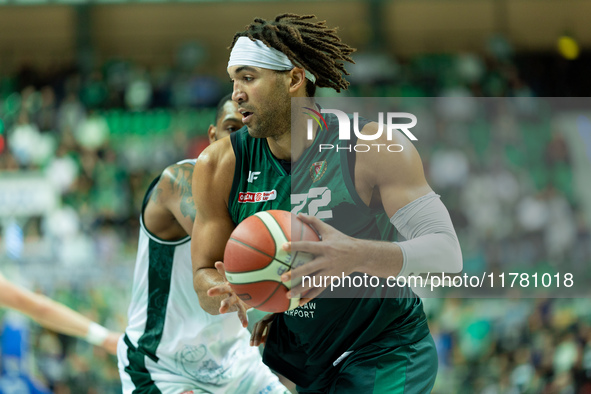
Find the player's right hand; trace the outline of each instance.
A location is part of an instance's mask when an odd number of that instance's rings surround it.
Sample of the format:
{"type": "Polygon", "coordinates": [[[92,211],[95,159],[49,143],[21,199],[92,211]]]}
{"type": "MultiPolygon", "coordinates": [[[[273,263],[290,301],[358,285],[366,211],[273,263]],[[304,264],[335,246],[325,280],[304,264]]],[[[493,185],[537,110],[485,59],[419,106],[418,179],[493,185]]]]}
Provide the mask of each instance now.
{"type": "Polygon", "coordinates": [[[251,307],[242,301],[233,290],[226,278],[223,262],[219,261],[215,263],[215,267],[222,277],[225,283],[213,287],[208,290],[207,295],[213,297],[223,295],[227,295],[227,297],[221,301],[219,310],[220,314],[234,312],[238,312],[238,317],[243,327],[248,327],[248,320],[246,311],[251,308],[251,307]]]}
{"type": "Polygon", "coordinates": [[[275,318],[276,314],[272,313],[262,318],[261,320],[256,323],[251,334],[250,346],[258,346],[261,344],[265,343],[272,323],[275,318]]]}

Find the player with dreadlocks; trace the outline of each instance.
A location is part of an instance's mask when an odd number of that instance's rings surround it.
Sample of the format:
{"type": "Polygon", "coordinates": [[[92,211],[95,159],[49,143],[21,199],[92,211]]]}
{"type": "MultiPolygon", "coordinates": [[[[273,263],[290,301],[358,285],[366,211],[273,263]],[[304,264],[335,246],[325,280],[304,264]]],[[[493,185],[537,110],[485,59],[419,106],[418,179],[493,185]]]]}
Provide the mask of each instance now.
{"type": "MultiPolygon", "coordinates": [[[[427,183],[418,152],[402,133],[394,131],[390,141],[385,134],[372,141],[376,144],[400,144],[404,151],[392,154],[384,149],[375,154],[350,152],[346,149],[318,151],[319,143],[344,147],[338,139],[340,119],[335,113],[324,112],[327,131],[312,127],[313,140],[307,139],[306,116],[294,102],[304,101],[307,107],[316,105],[312,97],[317,86],[342,90],[348,87],[343,62],[351,62],[352,48],[341,42],[335,31],[310,17],[283,13],[270,22],[259,18],[233,39],[228,69],[233,85],[233,100],[237,102],[245,126],[227,139],[206,149],[195,164],[193,190],[196,216],[192,240],[194,284],[202,308],[211,314],[236,312],[244,325],[247,307],[232,290],[224,276],[223,253],[231,232],[241,221],[257,212],[272,209],[290,210],[319,232],[322,242],[293,242],[283,246],[285,250],[309,252],[315,256],[313,260],[284,274],[281,280],[288,281],[305,275],[316,278],[371,275],[380,278],[426,272],[459,272],[462,265],[460,247],[447,210],[427,183]],[[407,240],[392,243],[395,229],[407,240]],[[243,197],[248,195],[263,196],[254,200],[243,197]]],[[[426,393],[433,387],[437,369],[437,356],[420,299],[408,288],[386,289],[381,293],[369,288],[358,289],[355,299],[318,297],[326,288],[302,287],[301,283],[292,287],[288,297],[302,297],[298,308],[281,314],[269,315],[256,324],[251,339],[252,346],[266,342],[263,359],[265,363],[297,384],[299,393],[426,393]]],[[[361,134],[376,135],[379,128],[377,123],[359,119],[361,134]]]]}
{"type": "Polygon", "coordinates": [[[306,84],[306,92],[309,97],[314,96],[316,86],[333,88],[338,92],[349,87],[349,83],[342,74],[349,75],[343,64],[334,60],[354,62],[350,56],[355,50],[341,41],[336,34],[337,30],[326,27],[326,21],[312,22],[306,21],[316,17],[312,15],[300,16],[293,14],[283,14],[276,17],[272,23],[257,17],[252,25],[247,26],[247,31],[236,33],[230,48],[234,47],[239,38],[245,36],[253,40],[260,40],[267,46],[282,52],[294,64],[299,64],[304,70],[310,70],[316,79],[315,83],[306,84]]]}

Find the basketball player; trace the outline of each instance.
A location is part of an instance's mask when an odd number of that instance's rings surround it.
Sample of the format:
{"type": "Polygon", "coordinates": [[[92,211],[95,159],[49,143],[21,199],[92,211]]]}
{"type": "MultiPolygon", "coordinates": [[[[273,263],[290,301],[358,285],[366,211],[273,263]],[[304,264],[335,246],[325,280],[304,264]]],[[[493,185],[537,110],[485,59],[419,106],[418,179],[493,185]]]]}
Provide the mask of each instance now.
{"type": "Polygon", "coordinates": [[[111,354],[116,354],[117,342],[121,334],[110,331],[64,305],[39,294],[34,293],[10,282],[0,273],[0,306],[11,308],[25,314],[30,317],[42,326],[61,334],[79,337],[86,340],[93,345],[102,347],[111,354]]]}
{"type": "MultiPolygon", "coordinates": [[[[250,347],[246,328],[237,325],[231,316],[212,316],[201,309],[192,285],[190,254],[190,238],[195,212],[191,190],[194,160],[185,160],[168,167],[150,186],[144,199],[140,221],[141,226],[128,326],[118,349],[119,367],[124,393],[163,393],[168,394],[195,393],[282,393],[287,392],[272,372],[263,364],[258,349],[250,347]]],[[[236,104],[229,94],[218,103],[215,126],[211,125],[208,131],[210,143],[222,138],[242,127],[236,104]]]]}
{"type": "MultiPolygon", "coordinates": [[[[285,248],[312,252],[317,258],[290,274],[297,275],[359,275],[364,273],[381,277],[427,272],[459,272],[462,265],[460,248],[447,210],[426,182],[420,158],[415,148],[401,133],[395,131],[393,141],[386,140],[385,133],[373,143],[401,144],[405,149],[398,153],[385,152],[357,155],[346,151],[306,149],[315,143],[339,144],[336,116],[326,114],[328,132],[316,132],[314,142],[306,140],[306,127],[291,132],[290,115],[295,123],[306,126],[300,110],[291,111],[290,98],[314,97],[316,87],[331,87],[338,91],[348,88],[342,61],[350,61],[353,49],[341,42],[335,31],[307,16],[283,14],[270,21],[258,19],[234,37],[228,70],[234,85],[233,100],[237,102],[245,127],[227,139],[206,149],[197,161],[194,172],[193,193],[196,209],[192,252],[195,288],[203,309],[213,314],[235,311],[244,319],[246,306],[232,291],[225,279],[222,260],[225,244],[236,225],[255,212],[271,209],[311,212],[313,206],[324,213],[325,222],[301,214],[301,219],[315,227],[322,237],[321,243],[295,242],[285,248]],[[378,225],[383,217],[387,218],[408,241],[393,243],[390,234],[378,225]],[[238,199],[239,193],[273,191],[275,199],[247,202],[238,199]],[[324,162],[327,170],[320,179],[312,179],[308,170],[317,162],[324,162]],[[316,190],[323,189],[322,201],[314,200],[315,193],[310,193],[312,184],[316,190]]],[[[315,313],[298,313],[298,309],[275,315],[267,337],[263,358],[265,363],[297,384],[299,393],[426,393],[433,387],[437,369],[437,356],[420,299],[407,288],[397,288],[397,297],[333,299],[316,297],[321,289],[313,289],[302,295],[310,302],[298,308],[315,313]]],[[[359,126],[363,134],[375,134],[378,126],[374,121],[359,126]]],[[[262,339],[258,328],[253,337],[255,344],[262,339]]],[[[303,289],[295,287],[290,296],[298,296],[303,289]]]]}

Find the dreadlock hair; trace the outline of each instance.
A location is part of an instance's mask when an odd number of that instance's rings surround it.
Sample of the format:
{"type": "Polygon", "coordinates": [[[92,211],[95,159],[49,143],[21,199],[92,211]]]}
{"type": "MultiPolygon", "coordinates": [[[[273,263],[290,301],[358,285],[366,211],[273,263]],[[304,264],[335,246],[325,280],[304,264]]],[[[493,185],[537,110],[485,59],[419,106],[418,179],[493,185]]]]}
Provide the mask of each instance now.
{"type": "Polygon", "coordinates": [[[336,33],[337,28],[328,28],[325,21],[312,22],[307,20],[317,17],[313,15],[301,15],[287,13],[279,15],[272,21],[267,21],[261,18],[256,18],[252,24],[246,26],[246,30],[235,34],[230,49],[232,49],[239,37],[245,36],[253,40],[260,40],[266,45],[280,51],[286,55],[292,63],[312,73],[316,78],[315,84],[307,81],[306,94],[310,97],[314,97],[316,86],[333,88],[338,92],[349,87],[349,83],[342,74],[349,75],[344,66],[343,61],[354,63],[350,55],[355,49],[342,42],[336,33]]]}

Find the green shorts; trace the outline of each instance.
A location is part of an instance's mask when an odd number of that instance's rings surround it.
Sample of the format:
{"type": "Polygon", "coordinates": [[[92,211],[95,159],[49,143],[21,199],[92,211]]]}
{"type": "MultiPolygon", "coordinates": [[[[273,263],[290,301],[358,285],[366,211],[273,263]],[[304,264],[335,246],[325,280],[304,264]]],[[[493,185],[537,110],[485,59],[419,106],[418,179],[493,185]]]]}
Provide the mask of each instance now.
{"type": "Polygon", "coordinates": [[[384,348],[377,345],[369,345],[356,351],[343,360],[342,364],[335,378],[326,390],[308,390],[298,387],[298,392],[307,394],[320,393],[341,394],[345,393],[358,394],[381,393],[396,394],[417,394],[430,393],[434,385],[438,367],[438,357],[432,336],[430,334],[420,340],[412,344],[391,348],[384,348]]]}

